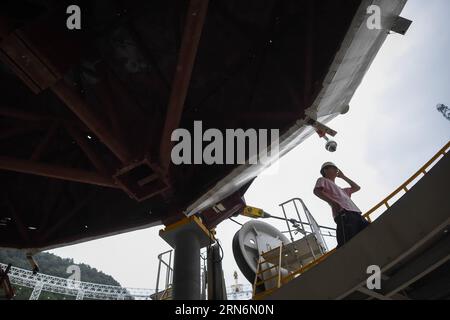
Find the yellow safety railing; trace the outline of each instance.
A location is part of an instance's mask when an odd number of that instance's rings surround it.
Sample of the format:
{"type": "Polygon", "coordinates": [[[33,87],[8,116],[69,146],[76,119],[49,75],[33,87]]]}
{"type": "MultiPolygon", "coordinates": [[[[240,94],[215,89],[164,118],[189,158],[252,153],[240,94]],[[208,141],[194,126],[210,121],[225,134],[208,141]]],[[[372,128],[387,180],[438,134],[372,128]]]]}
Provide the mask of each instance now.
{"type": "Polygon", "coordinates": [[[444,147],[423,166],[411,177],[407,180],[398,188],[394,191],[382,201],[376,205],[366,213],[362,216],[370,222],[372,222],[370,215],[380,208],[384,205],[388,208],[390,207],[388,201],[390,200],[402,191],[409,192],[408,185],[416,179],[422,174],[425,175],[428,173],[427,169],[440,157],[445,155],[450,149],[450,140],[444,147]]]}
{"type": "MultiPolygon", "coordinates": [[[[408,192],[409,190],[408,185],[416,179],[421,175],[425,175],[428,173],[427,169],[437,160],[442,156],[445,156],[448,152],[450,148],[450,141],[440,150],[423,166],[412,176],[407,180],[399,187],[384,199],[362,216],[372,223],[371,215],[380,208],[385,205],[387,209],[390,208],[389,201],[398,194],[402,191],[408,192]]],[[[297,276],[303,273],[322,262],[328,257],[338,249],[335,248],[296,271],[292,273],[285,277],[281,278],[281,284],[286,284],[297,276]]],[[[274,288],[264,292],[258,294],[254,294],[254,299],[260,299],[279,288],[274,288]]]]}
{"type": "Polygon", "coordinates": [[[263,266],[261,265],[267,262],[265,260],[262,254],[261,256],[260,256],[257,263],[257,267],[253,287],[253,296],[257,295],[256,294],[256,291],[258,286],[276,278],[277,278],[277,284],[276,288],[280,288],[281,286],[281,271],[282,255],[283,245],[280,245],[280,246],[270,251],[278,250],[278,264],[272,265],[272,266],[265,269],[259,269],[263,266]],[[275,275],[268,278],[265,278],[264,274],[269,271],[273,270],[273,269],[277,268],[278,269],[275,275]],[[258,281],[258,280],[260,276],[262,280],[258,281]]]}
{"type": "MultiPolygon", "coordinates": [[[[336,248],[324,254],[318,258],[311,262],[307,264],[298,270],[284,277],[281,276],[281,252],[282,250],[280,245],[280,260],[278,265],[275,265],[265,270],[266,271],[273,268],[278,268],[278,273],[277,275],[262,281],[256,282],[256,279],[255,280],[253,290],[253,299],[257,300],[273,292],[278,289],[283,285],[290,281],[298,275],[303,273],[318,264],[324,260],[329,256],[336,251],[336,248]],[[275,279],[273,278],[278,278],[278,285],[275,287],[264,291],[260,293],[256,293],[256,286],[270,280],[275,279]]],[[[257,269],[256,278],[258,278],[258,272],[260,261],[258,261],[258,265],[257,269]]]]}

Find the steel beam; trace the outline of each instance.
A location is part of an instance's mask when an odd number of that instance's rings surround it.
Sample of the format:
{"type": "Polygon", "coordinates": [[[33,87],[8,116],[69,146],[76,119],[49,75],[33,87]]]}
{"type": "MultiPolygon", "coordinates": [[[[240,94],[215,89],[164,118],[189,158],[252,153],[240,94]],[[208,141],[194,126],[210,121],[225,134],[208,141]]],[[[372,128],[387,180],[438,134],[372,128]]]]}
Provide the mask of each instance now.
{"type": "Polygon", "coordinates": [[[17,211],[12,202],[8,199],[7,198],[6,203],[9,209],[10,210],[14,220],[14,225],[16,226],[17,230],[24,241],[28,243],[30,239],[27,228],[23,222],[22,217],[17,211]]]}
{"type": "Polygon", "coordinates": [[[83,131],[89,131],[86,127],[74,117],[72,119],[58,118],[58,117],[25,111],[8,106],[0,105],[0,116],[25,121],[32,122],[29,124],[27,124],[27,127],[32,126],[35,128],[39,125],[43,125],[49,123],[55,123],[63,125],[69,125],[74,126],[78,128],[83,131]]]}
{"type": "Polygon", "coordinates": [[[47,122],[56,120],[53,118],[48,116],[20,110],[17,109],[4,106],[0,106],[0,116],[8,117],[27,121],[35,121],[42,122],[47,121],[47,122]]]}
{"type": "Polygon", "coordinates": [[[111,178],[102,176],[97,173],[78,169],[65,167],[57,165],[52,165],[26,160],[17,159],[8,157],[0,156],[0,169],[41,176],[45,177],[71,181],[90,184],[106,187],[119,188],[113,181],[111,178]]]}
{"type": "Polygon", "coordinates": [[[117,157],[123,164],[127,164],[132,161],[132,156],[128,149],[118,138],[112,134],[110,128],[95,115],[92,109],[80,95],[75,91],[76,90],[63,80],[61,80],[52,86],[52,90],[68,107],[72,112],[76,114],[79,118],[117,157]]]}
{"type": "Polygon", "coordinates": [[[23,135],[40,129],[40,126],[35,126],[37,125],[29,124],[31,125],[16,127],[12,127],[0,132],[0,140],[5,139],[7,139],[23,135]]]}
{"type": "Polygon", "coordinates": [[[184,32],[174,78],[172,85],[172,89],[167,110],[160,146],[160,165],[166,172],[169,166],[172,142],[171,141],[172,132],[177,128],[180,123],[187,94],[193,69],[198,47],[200,40],[206,15],[208,4],[208,0],[191,0],[189,5],[184,32]]]}
{"type": "MultiPolygon", "coordinates": [[[[45,208],[41,211],[41,217],[38,229],[41,230],[46,230],[47,226],[50,221],[50,217],[52,213],[56,212],[64,199],[62,195],[65,191],[61,188],[58,180],[49,181],[48,188],[47,197],[48,199],[52,198],[54,203],[50,206],[45,208]]],[[[47,199],[44,200],[48,201],[47,199]]]]}
{"type": "Polygon", "coordinates": [[[54,123],[49,129],[44,137],[34,151],[30,159],[31,160],[36,161],[40,159],[45,151],[48,147],[50,143],[58,128],[58,124],[54,123]]]}
{"type": "Polygon", "coordinates": [[[69,126],[65,128],[74,139],[78,145],[94,166],[103,176],[112,176],[110,170],[101,158],[93,149],[91,145],[84,135],[74,127],[69,126]]]}
{"type": "Polygon", "coordinates": [[[47,229],[45,233],[40,235],[38,240],[44,241],[48,240],[50,236],[54,234],[55,232],[59,230],[67,223],[84,207],[94,198],[95,192],[93,192],[90,194],[82,200],[77,202],[77,203],[69,212],[65,213],[63,217],[53,225],[47,229]]]}
{"type": "Polygon", "coordinates": [[[373,290],[371,290],[365,287],[360,287],[360,288],[356,290],[366,295],[379,300],[392,300],[392,299],[381,294],[373,290]]]}
{"type": "Polygon", "coordinates": [[[314,6],[315,0],[308,0],[306,4],[306,11],[307,15],[305,32],[306,32],[305,50],[305,54],[304,67],[305,67],[304,74],[304,109],[309,108],[311,101],[312,87],[313,77],[313,69],[312,71],[313,63],[313,57],[314,35],[314,21],[315,11],[314,6]]]}
{"type": "Polygon", "coordinates": [[[445,236],[447,237],[438,244],[424,253],[413,261],[407,264],[407,266],[394,274],[382,287],[383,293],[386,297],[391,297],[398,293],[444,264],[445,263],[450,260],[450,236],[445,236]]]}

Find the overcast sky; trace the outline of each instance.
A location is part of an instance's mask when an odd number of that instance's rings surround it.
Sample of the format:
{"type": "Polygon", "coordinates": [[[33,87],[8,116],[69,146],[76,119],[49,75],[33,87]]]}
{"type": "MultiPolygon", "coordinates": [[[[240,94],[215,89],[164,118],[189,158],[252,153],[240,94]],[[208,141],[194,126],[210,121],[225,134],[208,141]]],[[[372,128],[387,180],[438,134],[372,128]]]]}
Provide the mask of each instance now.
{"type": "MultiPolygon", "coordinates": [[[[302,198],[319,224],[335,227],[329,206],[313,195],[312,190],[318,177],[321,164],[327,161],[334,161],[345,174],[361,186],[362,190],[352,198],[362,211],[366,211],[384,198],[414,173],[450,140],[450,123],[435,109],[438,103],[450,104],[450,28],[448,20],[450,0],[410,0],[401,15],[414,21],[406,36],[390,35],[356,93],[350,105],[350,112],[332,121],[329,126],[337,131],[338,152],[331,154],[324,149],[324,141],[314,135],[280,160],[279,171],[274,175],[264,175],[256,179],[245,196],[248,205],[259,207],[272,214],[282,216],[279,203],[295,197],[302,198]]],[[[158,235],[161,226],[58,249],[50,251],[60,256],[74,258],[75,262],[88,264],[111,275],[124,286],[133,287],[155,288],[158,254],[171,248],[158,235]]],[[[238,270],[241,283],[246,283],[234,261],[231,245],[232,238],[240,227],[229,220],[217,227],[217,234],[224,248],[223,264],[227,286],[233,284],[233,271],[238,270]]],[[[265,221],[284,231],[287,225],[272,219],[265,221]]],[[[245,218],[238,217],[241,223],[249,221],[245,218]]],[[[337,181],[342,187],[346,182],[337,181]]]]}

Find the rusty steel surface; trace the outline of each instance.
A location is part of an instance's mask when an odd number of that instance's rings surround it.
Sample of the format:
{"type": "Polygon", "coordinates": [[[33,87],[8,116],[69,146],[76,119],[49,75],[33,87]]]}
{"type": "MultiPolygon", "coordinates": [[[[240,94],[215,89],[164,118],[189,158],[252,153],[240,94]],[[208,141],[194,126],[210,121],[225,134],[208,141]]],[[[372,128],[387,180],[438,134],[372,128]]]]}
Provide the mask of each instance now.
{"type": "MultiPolygon", "coordinates": [[[[361,4],[362,0],[350,0],[340,4],[333,0],[318,1],[304,0],[239,1],[235,0],[145,1],[141,0],[91,1],[19,0],[1,2],[0,11],[0,221],[8,221],[0,226],[0,247],[33,248],[51,248],[175,221],[181,218],[185,209],[236,169],[238,165],[174,165],[170,159],[172,131],[181,127],[193,133],[194,120],[202,121],[204,130],[215,128],[223,132],[227,129],[278,129],[282,135],[303,118],[324,85],[324,80],[361,4]],[[82,14],[82,30],[68,30],[66,9],[69,4],[79,4],[82,14]]],[[[221,199],[226,209],[218,219],[210,207],[200,213],[211,228],[237,212],[245,204],[241,196],[252,182],[248,181],[221,199]]]]}

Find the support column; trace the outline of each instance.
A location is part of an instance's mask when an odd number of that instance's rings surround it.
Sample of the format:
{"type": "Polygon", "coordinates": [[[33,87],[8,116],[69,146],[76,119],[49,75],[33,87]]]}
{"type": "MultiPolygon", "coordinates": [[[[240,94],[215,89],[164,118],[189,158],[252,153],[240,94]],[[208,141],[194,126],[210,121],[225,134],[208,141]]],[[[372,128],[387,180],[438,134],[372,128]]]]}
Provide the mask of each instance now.
{"type": "Polygon", "coordinates": [[[195,233],[188,231],[181,230],[176,236],[175,243],[174,276],[173,277],[173,300],[200,300],[200,242],[197,235],[195,233]]]}
{"type": "Polygon", "coordinates": [[[214,236],[203,224],[199,218],[195,216],[190,216],[166,227],[165,229],[160,231],[160,236],[175,250],[172,299],[177,300],[200,300],[201,295],[200,266],[200,249],[205,247],[215,242],[214,236]]]}

